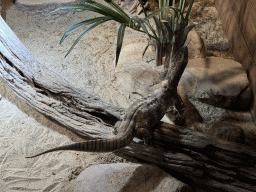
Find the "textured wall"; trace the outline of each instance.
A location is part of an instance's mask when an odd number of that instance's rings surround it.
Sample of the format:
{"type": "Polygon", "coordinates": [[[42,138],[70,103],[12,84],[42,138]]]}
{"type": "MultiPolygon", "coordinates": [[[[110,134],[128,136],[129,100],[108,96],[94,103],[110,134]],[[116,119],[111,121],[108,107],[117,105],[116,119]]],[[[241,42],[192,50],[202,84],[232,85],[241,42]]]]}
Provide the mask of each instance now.
{"type": "Polygon", "coordinates": [[[225,32],[233,49],[233,53],[235,60],[241,63],[246,71],[250,82],[250,88],[252,92],[254,97],[254,101],[251,107],[251,110],[254,121],[256,124],[256,21],[256,0],[215,0],[215,6],[219,13],[223,26],[225,32]]]}

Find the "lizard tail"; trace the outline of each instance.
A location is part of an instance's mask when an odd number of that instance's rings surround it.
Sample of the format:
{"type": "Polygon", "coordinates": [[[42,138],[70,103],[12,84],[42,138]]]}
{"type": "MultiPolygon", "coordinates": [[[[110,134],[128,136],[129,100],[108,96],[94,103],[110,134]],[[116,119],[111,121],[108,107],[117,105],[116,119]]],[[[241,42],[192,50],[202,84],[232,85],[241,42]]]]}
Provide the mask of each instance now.
{"type": "Polygon", "coordinates": [[[117,150],[126,146],[130,144],[132,141],[134,137],[133,131],[129,131],[129,132],[125,134],[120,137],[118,137],[111,139],[105,139],[91,140],[84,142],[71,144],[58,147],[48,150],[45,151],[35,155],[24,157],[27,158],[33,158],[50,152],[62,150],[72,150],[77,151],[96,152],[109,152],[117,150]]]}

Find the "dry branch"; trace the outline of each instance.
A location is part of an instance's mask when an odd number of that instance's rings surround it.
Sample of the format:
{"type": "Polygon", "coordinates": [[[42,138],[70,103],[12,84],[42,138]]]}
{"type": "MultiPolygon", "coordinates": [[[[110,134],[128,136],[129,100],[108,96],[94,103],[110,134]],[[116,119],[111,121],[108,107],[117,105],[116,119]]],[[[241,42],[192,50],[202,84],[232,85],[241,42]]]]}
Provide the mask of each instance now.
{"type": "MultiPolygon", "coordinates": [[[[115,122],[121,119],[120,116],[124,113],[124,109],[108,104],[102,101],[97,97],[79,90],[75,88],[60,77],[35,60],[29,52],[2,19],[0,17],[0,72],[2,77],[13,91],[30,105],[42,113],[54,119],[66,127],[77,133],[82,137],[87,138],[107,138],[112,135],[112,129],[115,122]]],[[[119,151],[132,156],[158,165],[177,172],[187,179],[190,179],[194,184],[202,185],[223,191],[256,191],[256,170],[255,166],[256,156],[256,150],[251,147],[222,140],[215,138],[211,138],[195,131],[172,125],[162,124],[155,131],[153,135],[153,144],[159,148],[165,149],[150,148],[135,142],[119,151]]]]}
{"type": "Polygon", "coordinates": [[[120,116],[124,113],[124,109],[108,104],[100,100],[99,97],[89,94],[74,87],[63,79],[61,77],[38,62],[34,58],[1,17],[0,20],[0,71],[2,78],[6,81],[8,85],[20,98],[24,99],[27,103],[40,112],[54,119],[67,128],[72,130],[82,137],[87,138],[106,138],[112,135],[112,127],[115,122],[120,119],[120,116]]]}
{"type": "Polygon", "coordinates": [[[188,179],[198,185],[221,191],[235,192],[240,191],[256,191],[256,150],[249,146],[223,140],[205,135],[196,131],[195,131],[174,125],[163,123],[154,131],[152,143],[158,148],[151,148],[147,147],[141,143],[135,143],[135,142],[121,150],[119,152],[150,162],[181,174],[185,181],[188,179]]]}

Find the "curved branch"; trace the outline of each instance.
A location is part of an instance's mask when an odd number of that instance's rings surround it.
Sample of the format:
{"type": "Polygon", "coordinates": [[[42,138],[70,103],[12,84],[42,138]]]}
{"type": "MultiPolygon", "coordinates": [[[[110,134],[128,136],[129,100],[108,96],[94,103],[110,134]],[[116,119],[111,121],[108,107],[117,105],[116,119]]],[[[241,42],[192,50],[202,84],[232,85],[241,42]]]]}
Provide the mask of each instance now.
{"type": "Polygon", "coordinates": [[[16,94],[27,102],[27,103],[40,112],[52,118],[74,132],[84,138],[107,138],[112,135],[112,130],[113,126],[120,118],[123,113],[124,115],[124,109],[112,105],[104,102],[97,97],[88,93],[75,88],[55,73],[34,59],[34,58],[1,17],[0,19],[0,73],[9,86],[16,94]]]}

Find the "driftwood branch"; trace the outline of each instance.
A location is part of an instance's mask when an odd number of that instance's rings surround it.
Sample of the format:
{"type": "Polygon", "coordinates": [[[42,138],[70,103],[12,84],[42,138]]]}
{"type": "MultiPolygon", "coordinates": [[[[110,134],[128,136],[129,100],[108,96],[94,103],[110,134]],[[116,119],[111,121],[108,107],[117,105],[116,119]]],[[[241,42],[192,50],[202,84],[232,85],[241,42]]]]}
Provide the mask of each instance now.
{"type": "Polygon", "coordinates": [[[184,181],[190,180],[194,184],[221,191],[249,191],[256,191],[256,149],[246,145],[235,143],[205,135],[196,131],[195,131],[174,125],[163,123],[154,131],[152,143],[158,148],[151,148],[147,147],[140,142],[135,142],[120,150],[119,152],[129,155],[160,166],[176,172],[181,175],[184,181]]]}
{"type": "Polygon", "coordinates": [[[2,78],[6,81],[8,85],[20,98],[24,99],[27,103],[40,112],[54,119],[64,126],[74,131],[83,138],[108,138],[112,133],[112,127],[115,122],[120,119],[120,116],[124,113],[124,109],[108,104],[100,100],[99,97],[95,96],[83,91],[79,90],[67,82],[58,75],[44,66],[34,59],[30,53],[4,21],[1,17],[0,20],[0,71],[2,78]]]}
{"type": "MultiPolygon", "coordinates": [[[[42,113],[54,119],[67,128],[72,130],[84,138],[107,138],[112,135],[112,130],[113,126],[121,117],[125,110],[102,101],[97,97],[82,91],[75,88],[60,77],[35,60],[29,52],[2,19],[0,17],[0,70],[1,76],[7,83],[10,88],[30,105],[42,113]]],[[[212,138],[197,132],[181,127],[165,124],[161,124],[155,131],[153,135],[153,143],[157,148],[150,148],[135,142],[118,152],[121,152],[175,171],[191,181],[196,184],[224,191],[255,191],[256,186],[256,170],[255,166],[256,154],[256,150],[251,147],[222,140],[216,138],[212,138]]]]}

